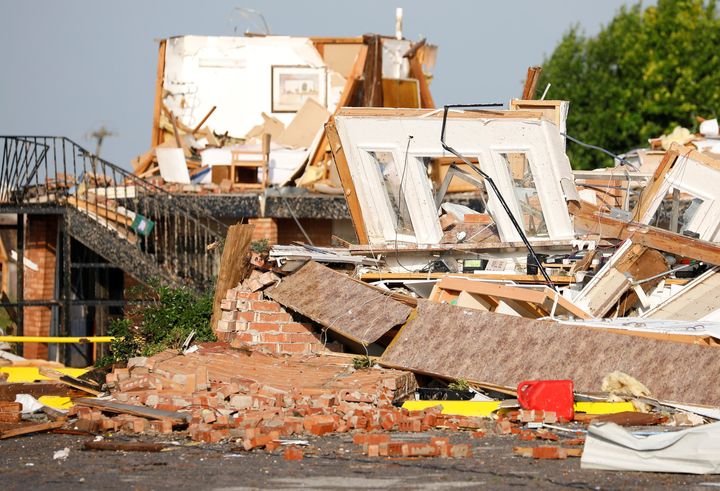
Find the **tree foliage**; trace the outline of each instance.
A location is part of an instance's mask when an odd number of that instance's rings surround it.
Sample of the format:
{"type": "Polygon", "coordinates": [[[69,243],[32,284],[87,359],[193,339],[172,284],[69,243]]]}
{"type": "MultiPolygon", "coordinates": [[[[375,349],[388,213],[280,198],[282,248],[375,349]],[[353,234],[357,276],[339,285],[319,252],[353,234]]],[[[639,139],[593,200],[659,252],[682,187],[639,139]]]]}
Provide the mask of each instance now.
{"type": "Polygon", "coordinates": [[[129,297],[147,300],[151,302],[128,307],[125,318],[112,321],[108,329],[110,335],[118,338],[111,344],[110,354],[99,361],[99,366],[115,363],[122,363],[135,356],[150,356],[166,349],[180,348],[184,340],[191,332],[195,331],[194,341],[203,342],[217,340],[211,325],[211,318],[213,309],[214,293],[213,289],[198,293],[184,287],[177,288],[158,285],[147,287],[136,287],[129,292],[129,297]]]}
{"type": "MultiPolygon", "coordinates": [[[[717,14],[715,0],[658,0],[657,5],[644,8],[641,3],[622,8],[608,25],[603,27],[596,37],[586,37],[576,25],[566,33],[550,57],[545,60],[538,90],[552,83],[548,98],[572,101],[567,126],[568,134],[578,139],[619,153],[647,144],[647,139],[669,132],[677,125],[694,128],[696,116],[715,117],[720,103],[720,52],[717,48],[720,37],[720,19],[717,14]]],[[[583,148],[568,141],[568,151],[573,167],[583,169],[611,165],[610,159],[597,151],[583,148]]]]}

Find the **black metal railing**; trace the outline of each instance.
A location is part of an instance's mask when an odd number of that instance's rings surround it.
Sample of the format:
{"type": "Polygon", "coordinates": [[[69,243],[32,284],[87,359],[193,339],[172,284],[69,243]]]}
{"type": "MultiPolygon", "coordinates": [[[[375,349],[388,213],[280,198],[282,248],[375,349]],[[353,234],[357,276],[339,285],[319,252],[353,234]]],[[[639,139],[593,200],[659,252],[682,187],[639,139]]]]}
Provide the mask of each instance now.
{"type": "Polygon", "coordinates": [[[97,157],[69,139],[62,137],[17,136],[0,136],[1,159],[0,164],[0,207],[70,207],[96,222],[101,227],[132,246],[143,258],[151,260],[170,276],[196,288],[202,288],[208,285],[216,275],[218,266],[217,255],[207,250],[209,246],[225,237],[228,228],[194,203],[177,201],[173,195],[117,166],[97,157]]]}

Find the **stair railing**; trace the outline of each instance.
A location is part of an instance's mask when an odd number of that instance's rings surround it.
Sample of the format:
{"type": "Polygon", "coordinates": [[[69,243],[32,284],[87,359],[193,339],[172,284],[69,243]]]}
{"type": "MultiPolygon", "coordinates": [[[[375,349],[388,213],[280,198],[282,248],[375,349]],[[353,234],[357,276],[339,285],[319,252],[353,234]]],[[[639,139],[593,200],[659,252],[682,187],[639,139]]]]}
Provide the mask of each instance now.
{"type": "Polygon", "coordinates": [[[225,237],[227,227],[209,214],[201,207],[185,200],[181,201],[159,187],[91,153],[68,138],[40,136],[0,136],[2,155],[0,162],[0,207],[50,207],[71,207],[90,218],[122,240],[132,244],[142,257],[153,261],[172,277],[198,289],[208,286],[217,273],[218,261],[210,246],[225,237]]]}

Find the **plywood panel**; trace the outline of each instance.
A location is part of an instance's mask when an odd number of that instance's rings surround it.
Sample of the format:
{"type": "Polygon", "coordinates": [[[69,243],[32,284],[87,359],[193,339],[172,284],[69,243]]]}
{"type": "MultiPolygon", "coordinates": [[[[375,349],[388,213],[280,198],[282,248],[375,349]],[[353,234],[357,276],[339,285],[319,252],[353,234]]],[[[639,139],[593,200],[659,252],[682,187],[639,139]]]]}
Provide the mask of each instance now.
{"type": "Polygon", "coordinates": [[[278,285],[267,292],[273,300],[356,342],[371,344],[395,327],[404,324],[413,308],[395,300],[371,287],[315,262],[309,262],[278,285]]]}
{"type": "Polygon", "coordinates": [[[705,346],[665,341],[624,334],[509,316],[419,300],[417,316],[403,328],[381,358],[381,365],[403,368],[423,373],[506,386],[515,386],[523,380],[542,379],[572,379],[578,392],[599,391],[605,375],[616,370],[629,374],[644,383],[656,398],[700,404],[720,405],[720,367],[716,348],[705,346]]]}

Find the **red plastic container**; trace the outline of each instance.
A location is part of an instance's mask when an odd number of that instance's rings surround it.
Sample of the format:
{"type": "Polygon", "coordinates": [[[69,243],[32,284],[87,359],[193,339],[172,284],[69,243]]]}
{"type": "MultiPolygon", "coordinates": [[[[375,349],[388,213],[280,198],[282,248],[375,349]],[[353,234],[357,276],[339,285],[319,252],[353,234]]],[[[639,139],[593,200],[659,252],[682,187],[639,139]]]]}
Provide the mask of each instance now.
{"type": "Polygon", "coordinates": [[[574,403],[573,382],[570,380],[537,380],[521,382],[518,386],[517,391],[519,404],[523,409],[536,410],[551,411],[555,412],[559,420],[572,421],[574,417],[574,403]]]}

